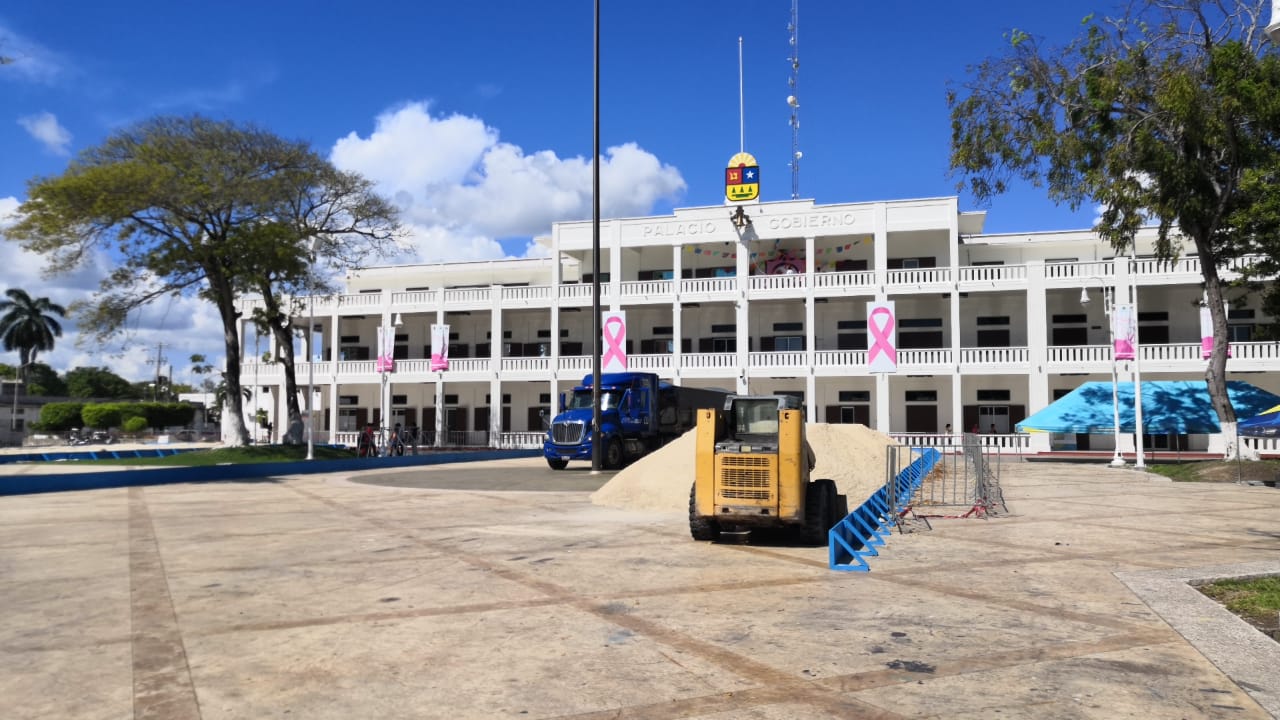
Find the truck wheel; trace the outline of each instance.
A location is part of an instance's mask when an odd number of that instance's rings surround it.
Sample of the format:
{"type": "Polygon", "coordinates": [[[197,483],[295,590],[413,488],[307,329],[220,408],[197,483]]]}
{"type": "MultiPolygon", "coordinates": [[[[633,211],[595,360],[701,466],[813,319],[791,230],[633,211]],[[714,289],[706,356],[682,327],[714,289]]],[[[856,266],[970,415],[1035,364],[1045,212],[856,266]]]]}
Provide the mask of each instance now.
{"type": "Polygon", "coordinates": [[[830,519],[832,511],[831,504],[831,492],[835,484],[828,480],[816,480],[810,482],[806,489],[805,516],[805,523],[802,533],[802,539],[806,544],[821,545],[827,543],[827,535],[832,523],[830,519]]]}
{"type": "Polygon", "coordinates": [[[603,449],[602,464],[605,469],[620,469],[623,464],[623,449],[621,441],[617,439],[612,439],[607,441],[603,449]]]}
{"type": "Polygon", "coordinates": [[[719,534],[718,525],[714,519],[698,515],[696,505],[696,482],[690,491],[689,514],[689,525],[692,538],[699,541],[712,541],[717,539],[719,534]]]}
{"type": "Polygon", "coordinates": [[[547,458],[547,463],[551,469],[559,471],[567,468],[568,460],[559,459],[547,458]]]}

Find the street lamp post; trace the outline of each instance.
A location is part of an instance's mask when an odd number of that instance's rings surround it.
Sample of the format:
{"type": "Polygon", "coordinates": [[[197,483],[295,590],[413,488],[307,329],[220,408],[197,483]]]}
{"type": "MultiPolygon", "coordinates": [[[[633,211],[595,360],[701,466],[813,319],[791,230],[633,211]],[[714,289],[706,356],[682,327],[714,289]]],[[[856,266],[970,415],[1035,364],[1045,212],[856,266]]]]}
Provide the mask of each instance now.
{"type": "MultiPolygon", "coordinates": [[[[308,383],[307,406],[307,449],[306,460],[310,461],[314,459],[313,427],[314,423],[314,371],[315,355],[313,347],[314,337],[314,282],[308,290],[308,308],[309,312],[305,347],[308,354],[308,383]]],[[[314,272],[316,247],[319,237],[313,236],[309,243],[309,258],[312,272],[314,272]]]]}
{"type": "Polygon", "coordinates": [[[1136,239],[1130,246],[1129,272],[1130,296],[1132,307],[1134,340],[1133,345],[1134,356],[1135,428],[1135,468],[1142,470],[1146,468],[1144,446],[1144,427],[1141,372],[1140,318],[1138,310],[1138,295],[1136,245],[1136,239]]]}
{"type": "MultiPolygon", "coordinates": [[[[1112,313],[1114,302],[1113,288],[1109,288],[1101,278],[1094,276],[1090,276],[1085,280],[1096,280],[1099,284],[1102,291],[1104,315],[1107,319],[1108,325],[1109,351],[1111,355],[1111,369],[1113,412],[1113,439],[1114,447],[1113,458],[1110,464],[1114,467],[1120,467],[1125,465],[1120,446],[1120,429],[1118,395],[1117,368],[1115,354],[1114,327],[1112,317],[1112,313]]],[[[1089,302],[1087,287],[1081,287],[1080,304],[1086,306],[1089,302]]]]}

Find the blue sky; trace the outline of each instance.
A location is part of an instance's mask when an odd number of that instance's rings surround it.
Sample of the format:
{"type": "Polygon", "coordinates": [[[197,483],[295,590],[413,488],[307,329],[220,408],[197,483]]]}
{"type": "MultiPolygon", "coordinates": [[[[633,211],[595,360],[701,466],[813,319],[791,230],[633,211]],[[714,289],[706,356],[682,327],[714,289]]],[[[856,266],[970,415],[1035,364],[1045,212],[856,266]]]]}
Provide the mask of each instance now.
{"type": "MultiPolygon", "coordinates": [[[[29,178],[63,172],[70,157],[123,126],[155,115],[196,113],[257,124],[286,137],[305,140],[340,166],[364,173],[401,207],[422,261],[524,255],[532,237],[549,233],[551,221],[589,218],[592,127],[592,1],[346,2],[97,3],[48,0],[0,8],[0,52],[17,61],[0,69],[0,216],[22,202],[29,178]]],[[[790,0],[603,2],[601,45],[601,144],[606,153],[602,202],[607,215],[642,215],[723,202],[723,169],[739,145],[738,37],[744,40],[745,147],[761,164],[763,201],[790,198],[788,82],[790,0]]],[[[800,196],[826,203],[954,195],[956,180],[947,175],[950,124],[945,101],[946,84],[963,80],[966,66],[1001,51],[1004,33],[1014,27],[1061,42],[1076,34],[1086,13],[1111,9],[1109,2],[997,0],[964,4],[801,0],[799,10],[800,196]]],[[[221,357],[216,318],[193,301],[175,301],[142,314],[111,354],[73,348],[74,331],[47,360],[57,368],[108,364],[127,377],[146,377],[145,352],[161,336],[173,341],[169,359],[180,367],[192,351],[221,357]]],[[[1056,207],[1036,188],[1018,188],[988,207],[988,233],[1077,228],[1092,224],[1093,209],[1056,207]]],[[[39,261],[6,244],[0,248],[0,287],[16,286],[65,304],[86,294],[104,264],[55,281],[38,278],[39,261]]],[[[961,209],[975,209],[972,199],[961,196],[961,209]]]]}

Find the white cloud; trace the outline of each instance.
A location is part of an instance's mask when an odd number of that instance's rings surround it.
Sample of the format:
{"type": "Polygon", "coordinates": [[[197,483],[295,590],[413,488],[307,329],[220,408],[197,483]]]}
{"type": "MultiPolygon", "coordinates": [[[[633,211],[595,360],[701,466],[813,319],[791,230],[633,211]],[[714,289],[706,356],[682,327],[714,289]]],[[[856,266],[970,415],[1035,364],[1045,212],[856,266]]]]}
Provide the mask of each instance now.
{"type": "Polygon", "coordinates": [[[18,35],[4,26],[0,26],[0,53],[13,61],[0,67],[0,80],[9,79],[45,84],[52,84],[64,73],[67,63],[56,54],[33,41],[18,35]]]}
{"type": "MultiPolygon", "coordinates": [[[[395,201],[410,232],[420,261],[481,259],[504,256],[497,240],[546,234],[555,221],[583,219],[591,215],[592,169],[587,157],[561,158],[547,149],[526,154],[520,147],[499,141],[498,131],[477,118],[458,115],[432,117],[426,103],[409,103],[378,116],[374,132],[364,139],[354,132],[336,142],[330,157],[339,168],[360,173],[376,183],[380,191],[395,201]]],[[[645,215],[661,200],[676,198],[686,187],[679,171],[631,142],[607,150],[601,166],[601,213],[608,217],[645,215]]]]}
{"type": "Polygon", "coordinates": [[[43,112],[36,114],[19,118],[17,122],[35,139],[43,144],[48,151],[58,155],[68,155],[72,137],[70,132],[59,123],[55,115],[49,112],[43,112]]]}

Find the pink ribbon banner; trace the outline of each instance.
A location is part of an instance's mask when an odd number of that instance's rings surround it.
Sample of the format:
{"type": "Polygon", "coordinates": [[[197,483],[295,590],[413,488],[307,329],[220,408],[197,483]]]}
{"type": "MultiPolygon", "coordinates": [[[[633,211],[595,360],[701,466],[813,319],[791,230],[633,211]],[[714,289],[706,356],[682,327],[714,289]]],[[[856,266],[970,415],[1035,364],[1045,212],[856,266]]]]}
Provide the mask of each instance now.
{"type": "Polygon", "coordinates": [[[1113,307],[1114,360],[1134,360],[1135,354],[1136,326],[1132,304],[1118,304],[1113,307]]]}
{"type": "Polygon", "coordinates": [[[627,372],[626,331],[625,311],[602,313],[602,346],[601,373],[627,372]]]}
{"type": "MultiPolygon", "coordinates": [[[[1207,360],[1211,357],[1214,346],[1214,337],[1212,316],[1210,308],[1206,305],[1201,305],[1200,310],[1201,344],[1201,351],[1202,359],[1207,360]]],[[[1227,351],[1227,356],[1231,358],[1231,352],[1228,344],[1227,351]]]]}
{"type": "Polygon", "coordinates": [[[377,335],[378,339],[378,353],[375,368],[378,373],[394,372],[395,368],[394,355],[394,330],[386,327],[379,327],[377,335]]]}
{"type": "Polygon", "coordinates": [[[430,371],[444,371],[449,369],[448,342],[450,328],[449,324],[431,324],[431,346],[430,371]]]}
{"type": "Polygon", "coordinates": [[[890,302],[869,303],[867,307],[868,350],[867,359],[868,371],[872,373],[897,373],[896,334],[896,318],[894,312],[894,302],[890,302]]]}

